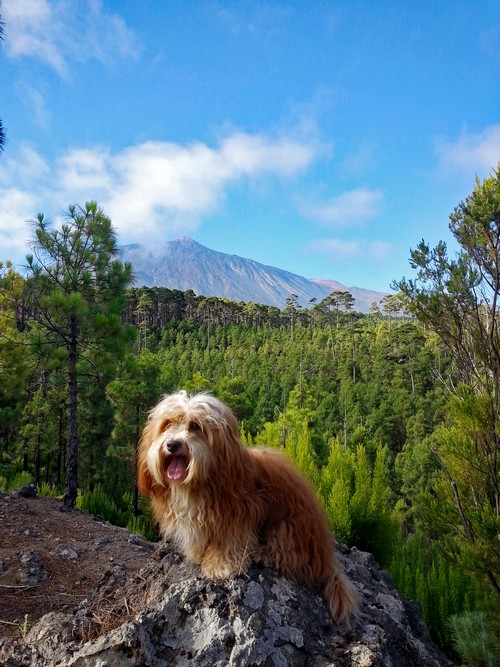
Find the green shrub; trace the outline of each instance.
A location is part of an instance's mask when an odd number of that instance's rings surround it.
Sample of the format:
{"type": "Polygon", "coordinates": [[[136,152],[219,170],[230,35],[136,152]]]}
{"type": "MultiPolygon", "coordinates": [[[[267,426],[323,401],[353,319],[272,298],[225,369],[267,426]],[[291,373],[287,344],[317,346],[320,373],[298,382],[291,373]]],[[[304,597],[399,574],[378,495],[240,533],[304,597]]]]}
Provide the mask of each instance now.
{"type": "Polygon", "coordinates": [[[386,566],[392,557],[392,544],[400,532],[398,513],[394,509],[393,496],[389,484],[388,450],[375,448],[375,461],[372,466],[364,446],[359,445],[355,450],[346,449],[338,439],[331,442],[330,454],[327,464],[322,468],[319,488],[331,527],[339,539],[349,545],[373,553],[381,565],[386,566]]]}
{"type": "Polygon", "coordinates": [[[154,524],[149,517],[141,515],[139,516],[131,516],[127,524],[127,529],[134,533],[138,533],[150,541],[155,541],[156,537],[156,532],[154,524]]]}
{"type": "Polygon", "coordinates": [[[493,625],[485,612],[466,612],[459,615],[452,615],[448,620],[448,624],[451,634],[451,641],[460,658],[470,667],[494,667],[500,663],[500,652],[493,625]]]}
{"type": "Polygon", "coordinates": [[[51,497],[60,498],[63,494],[62,490],[53,484],[49,484],[45,482],[38,484],[37,488],[39,496],[44,497],[51,497]]]}
{"type": "Polygon", "coordinates": [[[26,471],[16,473],[8,482],[7,487],[8,491],[14,490],[33,483],[34,479],[30,473],[26,471]]]}
{"type": "Polygon", "coordinates": [[[461,568],[455,566],[443,557],[435,544],[418,533],[409,535],[405,538],[401,535],[393,547],[393,557],[388,569],[398,589],[408,597],[416,599],[421,603],[423,618],[434,640],[441,648],[449,653],[453,650],[450,627],[446,621],[450,616],[481,609],[488,609],[491,602],[488,592],[483,592],[473,577],[461,568]]]}
{"type": "Polygon", "coordinates": [[[77,498],[77,507],[86,511],[95,516],[100,516],[111,523],[121,526],[126,525],[126,519],[121,513],[113,499],[108,496],[100,485],[97,485],[93,491],[83,494],[79,494],[77,498]]]}

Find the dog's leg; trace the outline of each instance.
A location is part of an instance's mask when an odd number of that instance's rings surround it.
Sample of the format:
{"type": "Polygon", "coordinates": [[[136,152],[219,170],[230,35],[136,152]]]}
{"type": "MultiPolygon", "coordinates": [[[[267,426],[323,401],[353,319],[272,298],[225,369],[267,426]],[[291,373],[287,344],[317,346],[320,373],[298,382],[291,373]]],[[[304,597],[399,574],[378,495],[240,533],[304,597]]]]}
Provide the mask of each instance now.
{"type": "Polygon", "coordinates": [[[238,545],[232,548],[227,545],[222,547],[212,544],[207,547],[201,563],[202,570],[205,576],[216,579],[225,579],[236,573],[244,571],[247,567],[249,563],[251,550],[248,545],[238,545]]]}
{"type": "Polygon", "coordinates": [[[185,555],[188,561],[192,563],[201,564],[203,560],[205,552],[205,546],[201,544],[195,543],[193,544],[189,544],[185,549],[185,555]]]}

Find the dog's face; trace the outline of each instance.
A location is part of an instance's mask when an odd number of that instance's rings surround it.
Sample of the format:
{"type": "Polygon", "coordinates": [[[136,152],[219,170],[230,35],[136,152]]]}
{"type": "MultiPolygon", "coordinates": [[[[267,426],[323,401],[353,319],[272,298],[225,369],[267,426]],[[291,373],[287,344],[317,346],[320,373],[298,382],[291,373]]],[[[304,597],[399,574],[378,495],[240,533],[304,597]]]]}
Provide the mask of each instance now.
{"type": "Polygon", "coordinates": [[[230,409],[208,393],[189,396],[185,390],[165,397],[151,412],[143,434],[139,450],[138,479],[139,490],[146,495],[155,487],[169,488],[175,485],[189,485],[196,481],[205,483],[220,470],[225,470],[239,453],[240,447],[236,419],[230,409]]]}

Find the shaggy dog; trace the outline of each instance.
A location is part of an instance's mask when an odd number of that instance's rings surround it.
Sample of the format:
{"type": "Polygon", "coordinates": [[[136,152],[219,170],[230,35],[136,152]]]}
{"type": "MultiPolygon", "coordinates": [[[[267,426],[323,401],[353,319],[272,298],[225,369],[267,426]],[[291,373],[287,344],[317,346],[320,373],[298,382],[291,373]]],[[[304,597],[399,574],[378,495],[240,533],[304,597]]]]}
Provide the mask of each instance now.
{"type": "Polygon", "coordinates": [[[155,517],[164,536],[172,538],[190,561],[200,564],[204,575],[213,578],[225,578],[244,569],[252,560],[276,569],[285,576],[322,589],[332,616],[336,621],[348,623],[351,615],[358,607],[358,598],[335,555],[333,538],[313,488],[296,470],[283,454],[271,448],[245,448],[239,438],[236,418],[231,410],[213,396],[205,393],[190,396],[184,391],[165,397],[151,412],[140,443],[138,458],[138,485],[141,493],[150,497],[155,517]]]}

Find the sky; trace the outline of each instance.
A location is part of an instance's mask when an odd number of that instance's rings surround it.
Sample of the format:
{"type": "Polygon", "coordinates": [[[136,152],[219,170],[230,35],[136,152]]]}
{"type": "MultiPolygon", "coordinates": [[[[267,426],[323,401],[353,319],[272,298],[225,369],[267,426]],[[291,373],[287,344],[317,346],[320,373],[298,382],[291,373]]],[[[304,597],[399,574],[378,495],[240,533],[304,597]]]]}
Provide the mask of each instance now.
{"type": "Polygon", "coordinates": [[[471,193],[476,179],[490,177],[500,161],[500,3],[496,0],[368,0],[263,2],[172,0],[3,0],[0,11],[5,25],[0,50],[0,115],[8,138],[0,157],[0,259],[21,267],[33,234],[30,223],[40,211],[57,226],[67,206],[95,199],[112,221],[120,243],[163,243],[185,235],[212,249],[249,258],[310,278],[334,279],[345,285],[388,292],[392,281],[413,275],[408,258],[422,237],[432,245],[444,239],[452,254],[457,250],[447,224],[454,208],[471,193]]]}

